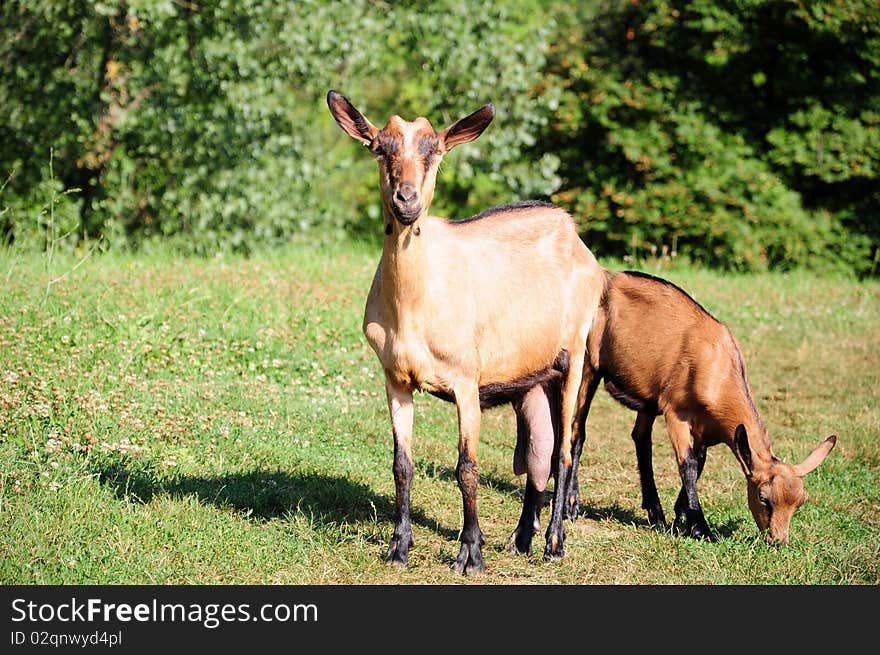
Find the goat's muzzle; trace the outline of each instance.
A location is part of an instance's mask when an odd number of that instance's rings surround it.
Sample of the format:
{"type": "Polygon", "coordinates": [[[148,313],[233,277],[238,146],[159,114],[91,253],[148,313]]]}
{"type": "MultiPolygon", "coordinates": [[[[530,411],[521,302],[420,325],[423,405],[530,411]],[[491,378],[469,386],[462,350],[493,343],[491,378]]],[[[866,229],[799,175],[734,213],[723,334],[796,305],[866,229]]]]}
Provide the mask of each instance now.
{"type": "Polygon", "coordinates": [[[419,216],[422,212],[422,205],[416,188],[413,184],[404,183],[399,186],[393,195],[391,205],[396,218],[400,222],[405,225],[411,225],[419,216]]]}

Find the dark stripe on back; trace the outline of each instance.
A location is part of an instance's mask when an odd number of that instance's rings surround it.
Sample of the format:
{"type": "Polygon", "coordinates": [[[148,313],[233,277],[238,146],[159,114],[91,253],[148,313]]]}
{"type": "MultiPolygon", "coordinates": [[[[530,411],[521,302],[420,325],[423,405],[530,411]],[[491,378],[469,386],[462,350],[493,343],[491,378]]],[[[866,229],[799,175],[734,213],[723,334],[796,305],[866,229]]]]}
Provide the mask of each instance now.
{"type": "Polygon", "coordinates": [[[665,279],[661,278],[645,273],[638,271],[622,271],[621,274],[629,275],[635,277],[647,279],[654,281],[669,287],[675,290],[684,296],[700,310],[715,322],[720,323],[715,317],[698,302],[684,290],[675,284],[665,279]]]}
{"type": "Polygon", "coordinates": [[[749,387],[744,362],[740,351],[728,327],[728,333],[731,339],[731,343],[734,349],[741,377],[741,382],[743,389],[751,410],[756,420],[762,431],[766,430],[761,416],[756,406],[749,387]]]}
{"type": "Polygon", "coordinates": [[[610,295],[609,293],[613,283],[613,278],[618,274],[606,269],[602,293],[600,299],[600,308],[606,315],[609,308],[610,299],[610,295]]]}
{"type": "Polygon", "coordinates": [[[465,224],[481,220],[488,217],[499,213],[512,212],[536,208],[561,209],[555,205],[543,201],[535,200],[525,200],[490,208],[476,215],[463,219],[450,221],[451,224],[465,224]]]}

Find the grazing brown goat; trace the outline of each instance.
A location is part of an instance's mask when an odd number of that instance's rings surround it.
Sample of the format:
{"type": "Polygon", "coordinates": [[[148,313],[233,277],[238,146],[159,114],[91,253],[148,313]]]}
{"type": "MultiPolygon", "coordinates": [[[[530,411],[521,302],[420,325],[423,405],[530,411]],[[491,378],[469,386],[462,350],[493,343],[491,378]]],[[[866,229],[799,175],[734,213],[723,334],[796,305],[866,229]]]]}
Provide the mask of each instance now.
{"type": "MultiPolygon", "coordinates": [[[[411,122],[394,115],[380,131],[343,96],[331,90],[326,98],[332,115],[345,132],[369,148],[378,163],[385,235],[382,254],[367,300],[362,330],[383,365],[394,443],[394,476],[396,488],[396,523],[385,561],[406,567],[412,539],[409,500],[412,475],[413,391],[421,390],[455,402],[458,411],[459,453],[456,476],[462,494],[464,521],[461,548],[453,569],[471,574],[485,569],[481,549],[484,539],[477,520],[477,452],[482,408],[509,401],[534,430],[552,434],[546,385],[560,384],[560,442],[557,487],[571,468],[572,434],[587,339],[604,283],[603,271],[578,235],[571,217],[562,209],[545,203],[529,202],[498,207],[461,222],[429,215],[439,163],[449,149],[477,138],[495,117],[490,104],[438,132],[424,116],[411,122]]],[[[562,557],[564,536],[562,497],[557,497],[548,531],[545,558],[562,557]]],[[[534,477],[549,468],[536,462],[534,477]]],[[[517,540],[524,548],[530,537],[517,540]]]]}
{"type": "Polygon", "coordinates": [[[589,337],[583,380],[578,436],[573,446],[573,469],[566,495],[566,518],[576,518],[579,508],[577,470],[585,433],[584,425],[594,393],[602,379],[612,397],[638,413],[633,432],[642,489],[642,504],[652,525],[665,527],[666,523],[652,473],[651,434],[655,417],[662,414],[673,446],[683,485],[675,504],[676,520],[689,536],[715,540],[698,501],[696,485],[705,463],[707,447],[723,442],[730,447],[746,476],[749,507],[759,528],[767,531],[767,541],[788,543],[791,517],[807,498],[802,478],[822,463],[836,443],[836,435],[826,439],[798,466],[781,462],[773,453],[768,432],[756,407],[739,345],[729,329],[678,287],[662,279],[636,272],[607,273],[607,283],[593,329],[589,337]]]}

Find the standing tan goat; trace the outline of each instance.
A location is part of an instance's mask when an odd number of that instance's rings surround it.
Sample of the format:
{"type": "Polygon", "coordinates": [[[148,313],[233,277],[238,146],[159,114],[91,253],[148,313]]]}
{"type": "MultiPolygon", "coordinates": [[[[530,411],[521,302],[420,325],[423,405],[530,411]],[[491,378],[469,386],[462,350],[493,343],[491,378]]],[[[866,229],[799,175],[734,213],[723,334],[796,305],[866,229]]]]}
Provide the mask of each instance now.
{"type": "Polygon", "coordinates": [[[714,540],[699,503],[696,485],[704,465],[707,447],[723,442],[729,446],[745,473],[749,507],[759,528],[767,531],[767,541],[788,543],[791,518],[798,507],[807,500],[802,478],[822,463],[836,443],[836,435],[825,440],[799,465],[788,465],[774,455],[766,428],[754,402],[741,351],[731,332],[681,289],[665,280],[637,272],[609,273],[593,330],[588,338],[588,350],[584,371],[578,435],[573,450],[574,465],[566,495],[566,518],[576,518],[579,508],[577,469],[585,435],[584,424],[594,394],[601,380],[614,398],[638,413],[633,432],[642,489],[642,504],[652,525],[665,527],[666,522],[653,477],[651,446],[652,427],[656,416],[663,414],[683,484],[675,505],[676,518],[689,536],[714,540]]]}
{"type": "MultiPolygon", "coordinates": [[[[467,220],[453,221],[428,214],[441,157],[454,147],[477,138],[495,117],[491,104],[437,132],[423,116],[411,122],[394,115],[380,131],[341,94],[330,90],[326,101],[335,120],[345,132],[368,147],[378,162],[385,235],[382,254],[366,303],[363,332],[382,363],[394,441],[394,476],[396,488],[396,522],[386,561],[405,567],[413,540],[410,518],[410,489],[413,472],[412,454],[413,392],[419,389],[455,402],[458,411],[459,451],[456,475],[463,499],[464,519],[460,551],[453,569],[468,574],[485,570],[480,546],[485,542],[477,519],[477,452],[482,408],[513,400],[520,415],[535,431],[552,432],[550,405],[543,386],[560,376],[560,454],[557,489],[571,469],[570,450],[587,336],[597,309],[604,279],[601,267],[579,237],[569,214],[549,204],[529,202],[494,208],[467,220]]],[[[563,556],[563,500],[558,493],[547,535],[546,558],[563,556]]]]}

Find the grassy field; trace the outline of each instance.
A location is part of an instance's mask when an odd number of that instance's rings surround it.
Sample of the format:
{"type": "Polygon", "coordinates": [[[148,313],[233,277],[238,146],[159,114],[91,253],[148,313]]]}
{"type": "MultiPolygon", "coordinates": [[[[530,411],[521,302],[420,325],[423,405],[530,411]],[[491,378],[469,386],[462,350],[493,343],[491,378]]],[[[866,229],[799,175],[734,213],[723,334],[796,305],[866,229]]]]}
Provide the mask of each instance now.
{"type": "MultiPolygon", "coordinates": [[[[795,514],[789,548],[766,547],[747,509],[744,478],[731,453],[722,446],[711,449],[700,485],[702,505],[720,540],[712,545],[649,529],[642,509],[634,451],[629,435],[634,415],[600,391],[588,422],[589,435],[581,470],[582,519],[567,525],[566,559],[552,564],[541,561],[542,535],[532,557],[509,555],[502,548],[518,519],[524,478],[512,474],[514,423],[509,407],[486,412],[480,446],[480,521],[486,536],[486,574],[466,579],[449,570],[457,551],[462,506],[454,475],[457,439],[454,406],[424,394],[416,397],[415,475],[412,492],[416,544],[404,573],[381,562],[393,527],[392,443],[379,364],[360,333],[363,302],[379,253],[366,247],[340,246],[327,249],[296,248],[254,258],[176,259],[162,253],[145,256],[105,255],[79,260],[0,252],[0,506],[0,582],[7,584],[253,583],[258,584],[878,584],[880,573],[880,285],[822,278],[807,273],[733,276],[684,268],[663,272],[731,327],[743,346],[751,380],[778,456],[798,462],[828,434],[839,434],[839,444],[822,466],[805,479],[810,500],[795,514]]],[[[680,483],[662,421],[657,422],[654,451],[658,488],[669,517],[680,483]]]]}

